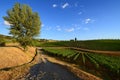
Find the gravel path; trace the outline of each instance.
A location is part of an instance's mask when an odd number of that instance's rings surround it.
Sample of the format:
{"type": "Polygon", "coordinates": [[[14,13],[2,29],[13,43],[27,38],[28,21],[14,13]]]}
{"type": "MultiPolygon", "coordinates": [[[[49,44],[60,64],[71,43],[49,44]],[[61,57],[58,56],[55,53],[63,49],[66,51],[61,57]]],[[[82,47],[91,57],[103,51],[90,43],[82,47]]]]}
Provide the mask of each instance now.
{"type": "Polygon", "coordinates": [[[72,73],[69,71],[64,67],[60,65],[52,63],[46,60],[46,62],[44,62],[37,64],[32,67],[31,68],[29,74],[27,75],[25,80],[82,80],[80,79],[72,73]]]}

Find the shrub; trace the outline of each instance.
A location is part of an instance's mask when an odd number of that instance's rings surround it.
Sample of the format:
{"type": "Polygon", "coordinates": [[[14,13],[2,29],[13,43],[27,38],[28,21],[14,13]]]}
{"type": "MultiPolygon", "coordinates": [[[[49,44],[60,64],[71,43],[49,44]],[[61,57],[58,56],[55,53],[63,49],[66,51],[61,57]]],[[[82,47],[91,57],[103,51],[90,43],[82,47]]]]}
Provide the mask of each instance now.
{"type": "Polygon", "coordinates": [[[5,41],[4,40],[0,40],[0,46],[5,46],[5,41]]]}

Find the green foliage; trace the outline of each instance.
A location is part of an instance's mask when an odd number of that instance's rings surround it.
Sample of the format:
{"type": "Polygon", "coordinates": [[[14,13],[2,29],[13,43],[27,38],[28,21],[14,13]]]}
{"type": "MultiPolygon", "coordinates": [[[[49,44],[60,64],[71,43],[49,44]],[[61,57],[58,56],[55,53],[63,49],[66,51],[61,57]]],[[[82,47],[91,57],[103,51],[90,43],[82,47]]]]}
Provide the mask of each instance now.
{"type": "Polygon", "coordinates": [[[6,41],[5,38],[6,40],[5,36],[1,35],[0,36],[0,46],[5,46],[6,41]]]}
{"type": "Polygon", "coordinates": [[[82,60],[85,65],[85,53],[81,53],[82,57],[82,60]]]}
{"type": "Polygon", "coordinates": [[[102,74],[105,73],[105,74],[107,73],[108,76],[110,72],[111,73],[115,75],[114,76],[118,77],[120,73],[120,57],[118,56],[111,56],[100,54],[91,53],[82,51],[78,51],[67,48],[64,48],[60,47],[62,48],[57,47],[59,48],[55,47],[57,48],[53,47],[45,47],[43,48],[45,52],[46,51],[49,52],[47,53],[53,56],[57,56],[67,60],[67,61],[74,62],[77,64],[80,64],[80,66],[85,66],[89,69],[90,68],[86,66],[88,64],[85,62],[89,62],[99,70],[99,69],[101,70],[100,73],[102,72],[102,74]],[[102,70],[100,69],[105,68],[108,72],[105,72],[104,69],[102,70]],[[82,61],[82,65],[81,63],[82,61]],[[86,65],[83,65],[84,64],[86,65]]]}
{"type": "Polygon", "coordinates": [[[0,40],[0,46],[5,46],[5,41],[4,40],[0,40]]]}
{"type": "Polygon", "coordinates": [[[120,57],[118,56],[110,56],[98,54],[88,54],[89,58],[90,57],[98,63],[104,66],[113,72],[115,72],[119,74],[120,74],[120,57]]]}
{"type": "Polygon", "coordinates": [[[12,9],[8,10],[7,14],[8,15],[3,17],[5,21],[9,22],[11,24],[9,30],[10,30],[10,34],[12,34],[15,39],[19,42],[21,46],[25,49],[27,46],[32,45],[32,41],[34,37],[38,35],[40,32],[40,28],[41,24],[40,19],[38,13],[34,12],[32,12],[32,10],[28,5],[22,4],[24,5],[17,3],[16,3],[12,9]]]}
{"type": "Polygon", "coordinates": [[[101,50],[116,51],[120,51],[120,40],[90,40],[86,41],[65,41],[51,42],[45,42],[38,45],[36,46],[50,47],[73,47],[82,48],[94,50],[101,50]]]}
{"type": "Polygon", "coordinates": [[[95,68],[99,68],[99,65],[97,61],[93,58],[87,54],[85,54],[86,56],[90,61],[91,62],[97,67],[95,68]]]}
{"type": "Polygon", "coordinates": [[[76,56],[72,59],[75,60],[79,57],[79,55],[81,54],[79,54],[75,55],[76,56]]]}
{"type": "Polygon", "coordinates": [[[50,52],[51,54],[60,56],[68,58],[73,57],[76,53],[75,51],[69,49],[59,48],[54,49],[56,48],[44,48],[44,50],[50,52]],[[74,54],[74,55],[73,56],[73,54],[74,54]],[[71,55],[72,55],[72,56],[71,57],[71,55]],[[69,56],[70,57],[68,57],[68,56],[69,56]]]}

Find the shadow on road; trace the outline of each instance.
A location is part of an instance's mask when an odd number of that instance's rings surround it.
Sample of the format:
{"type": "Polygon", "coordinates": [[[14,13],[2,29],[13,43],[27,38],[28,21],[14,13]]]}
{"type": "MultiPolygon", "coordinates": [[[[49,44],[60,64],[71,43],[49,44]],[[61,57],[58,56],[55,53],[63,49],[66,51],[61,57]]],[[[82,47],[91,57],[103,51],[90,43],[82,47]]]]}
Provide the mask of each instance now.
{"type": "Polygon", "coordinates": [[[71,72],[64,67],[60,65],[52,63],[46,60],[46,63],[43,62],[35,65],[32,67],[31,68],[29,73],[26,77],[26,80],[82,80],[80,79],[71,72]]]}

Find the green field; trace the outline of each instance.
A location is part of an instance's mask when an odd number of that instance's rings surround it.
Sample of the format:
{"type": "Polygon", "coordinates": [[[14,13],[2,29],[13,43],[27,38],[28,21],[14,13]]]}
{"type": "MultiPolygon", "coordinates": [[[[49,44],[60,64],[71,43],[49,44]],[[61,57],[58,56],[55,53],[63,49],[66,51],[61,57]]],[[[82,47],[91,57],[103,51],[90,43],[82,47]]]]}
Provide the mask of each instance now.
{"type": "Polygon", "coordinates": [[[120,40],[90,40],[86,41],[64,41],[50,42],[45,42],[37,43],[36,46],[47,47],[74,47],[88,49],[93,50],[97,50],[112,51],[120,51],[120,40]]]}
{"type": "Polygon", "coordinates": [[[42,49],[47,53],[48,53],[48,55],[59,57],[61,59],[67,61],[72,62],[83,67],[86,67],[86,69],[89,69],[97,71],[97,73],[94,73],[101,77],[107,79],[105,78],[110,79],[110,78],[113,79],[118,79],[120,74],[120,57],[116,56],[111,56],[99,54],[96,54],[87,52],[72,50],[68,48],[49,48],[51,47],[47,48],[48,47],[42,49]],[[94,67],[90,67],[91,64],[94,67]],[[87,64],[90,63],[89,65],[87,64]]]}

